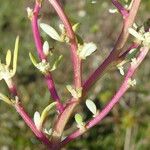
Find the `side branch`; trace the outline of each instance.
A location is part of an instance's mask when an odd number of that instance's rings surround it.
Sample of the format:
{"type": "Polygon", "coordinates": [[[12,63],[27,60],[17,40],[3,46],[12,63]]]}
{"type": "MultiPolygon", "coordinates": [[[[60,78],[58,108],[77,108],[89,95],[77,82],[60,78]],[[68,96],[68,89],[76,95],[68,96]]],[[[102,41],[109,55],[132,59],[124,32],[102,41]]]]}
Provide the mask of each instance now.
{"type": "Polygon", "coordinates": [[[51,147],[51,144],[49,140],[42,132],[37,129],[33,121],[24,109],[22,105],[21,106],[20,102],[16,102],[15,107],[16,110],[22,118],[27,125],[32,131],[35,135],[39,141],[43,142],[47,147],[51,147]]]}
{"type": "Polygon", "coordinates": [[[130,11],[128,16],[124,21],[121,33],[120,34],[117,41],[114,46],[114,47],[109,55],[104,61],[90,76],[84,83],[83,88],[83,92],[84,94],[89,91],[90,87],[99,79],[97,78],[100,78],[104,71],[108,69],[107,68],[112,64],[112,62],[116,61],[116,60],[118,57],[128,38],[129,34],[128,30],[133,24],[138,10],[140,5],[141,0],[134,0],[130,11]]]}
{"type": "Polygon", "coordinates": [[[75,88],[80,88],[81,86],[82,79],[81,78],[81,61],[77,53],[78,48],[78,44],[77,43],[75,34],[72,28],[72,26],[67,16],[57,0],[49,0],[49,1],[56,11],[60,19],[63,23],[65,27],[68,37],[70,41],[71,53],[72,60],[74,73],[74,80],[75,88]]]}
{"type": "MultiPolygon", "coordinates": [[[[39,57],[41,61],[44,60],[48,61],[47,60],[47,59],[44,53],[43,52],[43,48],[42,41],[40,35],[38,24],[38,18],[39,12],[41,8],[41,6],[40,2],[36,2],[34,9],[33,15],[31,20],[32,26],[32,30],[34,38],[35,43],[39,57]]],[[[49,91],[51,94],[52,99],[57,102],[57,110],[60,112],[58,113],[62,113],[64,109],[63,104],[61,102],[56,90],[55,86],[51,73],[49,72],[48,74],[44,76],[45,78],[45,80],[47,84],[49,91]]]]}
{"type": "Polygon", "coordinates": [[[129,13],[127,9],[126,11],[126,8],[125,8],[121,5],[122,4],[117,1],[119,0],[112,0],[112,2],[114,5],[118,10],[120,12],[124,19],[127,17],[128,17],[129,13]]]}
{"type": "MultiPolygon", "coordinates": [[[[84,83],[83,86],[82,97],[88,92],[91,87],[96,81],[97,79],[101,77],[104,73],[111,65],[114,61],[118,59],[120,53],[124,45],[127,40],[129,34],[128,32],[128,28],[131,27],[134,21],[136,14],[138,10],[139,6],[141,0],[134,0],[134,2],[130,11],[129,15],[124,21],[123,27],[118,39],[113,49],[110,54],[104,61],[91,75],[84,83]]],[[[73,111],[77,104],[73,103],[75,102],[70,102],[66,107],[64,112],[61,114],[60,114],[54,127],[54,131],[55,131],[57,137],[59,137],[61,136],[65,126],[67,122],[69,117],[70,117],[73,112],[73,111]],[[66,119],[67,117],[67,121],[66,119]]],[[[53,1],[53,2],[56,0],[49,0],[50,2],[53,1]]],[[[55,7],[58,9],[56,6],[55,7]]],[[[74,101],[73,98],[72,100],[74,101]]]]}
{"type": "Polygon", "coordinates": [[[130,82],[129,82],[134,74],[136,70],[141,63],[143,61],[147,54],[149,49],[148,47],[143,47],[145,48],[141,48],[139,56],[137,58],[137,63],[133,65],[132,63],[131,66],[129,68],[124,80],[119,90],[118,91],[110,101],[98,115],[87,123],[85,127],[86,131],[84,131],[84,132],[79,129],[78,130],[74,132],[70,135],[64,140],[62,141],[61,146],[62,147],[66,145],[68,143],[72,141],[81,135],[89,129],[101,122],[107,115],[112,109],[120,100],[120,99],[125,93],[129,88],[130,86],[130,82]]]}

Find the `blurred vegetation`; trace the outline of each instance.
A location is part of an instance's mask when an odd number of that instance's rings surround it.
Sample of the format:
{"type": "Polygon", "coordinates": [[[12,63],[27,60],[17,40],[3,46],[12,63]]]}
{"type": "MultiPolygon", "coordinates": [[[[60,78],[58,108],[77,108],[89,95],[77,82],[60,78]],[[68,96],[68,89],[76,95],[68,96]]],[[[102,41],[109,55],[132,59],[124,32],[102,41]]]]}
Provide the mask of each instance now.
{"type": "MultiPolygon", "coordinates": [[[[122,99],[122,100],[101,123],[81,137],[68,145],[66,149],[73,150],[100,150],[149,150],[150,144],[150,96],[149,92],[150,86],[150,77],[149,60],[150,56],[147,56],[143,64],[142,64],[135,77],[137,80],[137,86],[129,90],[122,99]]],[[[29,113],[32,117],[36,110],[41,111],[50,101],[50,96],[40,73],[35,69],[30,61],[28,54],[30,51],[35,52],[35,47],[32,36],[30,22],[27,17],[26,12],[26,7],[28,6],[33,7],[33,0],[13,0],[13,2],[8,0],[0,0],[0,41],[1,59],[3,59],[7,49],[9,48],[13,49],[16,36],[19,35],[21,38],[18,67],[15,79],[22,102],[29,113]]],[[[109,14],[108,9],[113,7],[109,1],[101,0],[97,0],[97,4],[92,4],[90,0],[66,0],[65,5],[66,11],[73,22],[80,22],[80,28],[79,32],[85,41],[94,41],[98,46],[98,51],[82,65],[84,70],[83,77],[85,80],[90,72],[100,64],[108,54],[113,46],[119,33],[121,26],[121,17],[117,14],[109,14]]],[[[0,101],[0,150],[39,150],[46,149],[35,138],[31,132],[18,115],[12,108],[0,101]]],[[[102,109],[118,88],[122,80],[122,78],[116,69],[103,77],[93,88],[88,96],[95,100],[99,109],[102,109]]],[[[43,38],[48,40],[52,47],[56,47],[56,53],[60,53],[64,55],[63,61],[58,69],[53,74],[57,88],[64,102],[69,96],[65,87],[65,85],[72,82],[72,72],[71,68],[68,48],[63,45],[59,45],[42,33],[43,38]]],[[[54,11],[46,1],[41,12],[40,20],[51,24],[58,27],[59,21],[54,11]]],[[[146,0],[143,0],[137,19],[137,23],[140,24],[144,21],[149,18],[150,1],[146,0]]],[[[84,119],[87,120],[92,117],[89,111],[84,106],[77,109],[78,113],[83,111],[84,119]]],[[[0,90],[7,95],[9,95],[8,90],[4,82],[1,81],[0,90]]],[[[52,124],[51,120],[54,115],[53,111],[50,115],[48,127],[52,124]]],[[[68,124],[68,133],[71,132],[68,124]]]]}

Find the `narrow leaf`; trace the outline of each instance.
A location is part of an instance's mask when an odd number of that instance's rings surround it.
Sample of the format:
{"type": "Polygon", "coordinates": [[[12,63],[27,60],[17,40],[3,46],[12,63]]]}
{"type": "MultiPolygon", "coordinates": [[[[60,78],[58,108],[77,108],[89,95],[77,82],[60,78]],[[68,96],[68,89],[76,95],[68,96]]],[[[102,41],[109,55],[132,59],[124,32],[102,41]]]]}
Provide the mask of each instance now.
{"type": "Polygon", "coordinates": [[[44,121],[47,117],[49,112],[57,103],[58,102],[54,102],[52,103],[45,108],[42,112],[40,121],[41,127],[44,121]]]}
{"type": "Polygon", "coordinates": [[[94,114],[92,115],[96,115],[97,111],[96,105],[95,104],[92,100],[88,99],[86,101],[86,105],[89,110],[94,114]]]}
{"type": "Polygon", "coordinates": [[[7,67],[9,67],[11,62],[11,52],[12,51],[8,50],[6,56],[6,63],[7,67]]]}
{"type": "Polygon", "coordinates": [[[29,56],[31,61],[36,68],[37,63],[38,64],[35,58],[30,51],[29,56]]]}
{"type": "Polygon", "coordinates": [[[5,102],[10,105],[12,105],[12,103],[8,97],[1,93],[0,94],[0,100],[1,100],[5,102]]]}
{"type": "Polygon", "coordinates": [[[17,36],[15,43],[14,53],[13,58],[13,76],[16,72],[17,64],[18,54],[19,40],[19,36],[17,36]]]}
{"type": "Polygon", "coordinates": [[[52,38],[55,40],[62,42],[62,40],[60,36],[55,29],[47,24],[43,23],[41,23],[40,26],[42,30],[52,38]]]}
{"type": "Polygon", "coordinates": [[[75,33],[79,27],[79,23],[77,23],[73,25],[72,28],[75,33]]]}
{"type": "Polygon", "coordinates": [[[78,95],[76,91],[71,85],[67,85],[66,87],[67,89],[71,94],[74,98],[78,98],[78,95]]]}

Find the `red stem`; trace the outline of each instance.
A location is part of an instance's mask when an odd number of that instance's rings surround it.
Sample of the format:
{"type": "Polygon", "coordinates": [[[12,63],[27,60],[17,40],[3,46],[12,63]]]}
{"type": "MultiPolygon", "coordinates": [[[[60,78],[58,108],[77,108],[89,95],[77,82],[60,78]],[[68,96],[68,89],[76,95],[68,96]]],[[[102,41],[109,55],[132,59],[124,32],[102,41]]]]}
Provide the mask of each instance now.
{"type": "Polygon", "coordinates": [[[37,129],[34,123],[30,117],[21,105],[22,104],[16,103],[15,106],[16,110],[22,118],[24,121],[32,131],[39,140],[39,141],[43,142],[46,146],[51,147],[51,144],[49,140],[42,132],[37,129]]]}
{"type": "MultiPolygon", "coordinates": [[[[32,30],[34,38],[35,43],[37,50],[40,60],[44,60],[43,59],[47,61],[46,57],[43,52],[42,40],[41,40],[38,24],[38,17],[41,7],[41,3],[40,5],[37,1],[34,8],[34,14],[32,18],[32,30]]],[[[51,94],[52,99],[57,102],[57,110],[60,112],[58,113],[62,113],[64,109],[63,104],[61,102],[56,90],[55,85],[51,74],[50,72],[46,75],[45,76],[45,80],[47,84],[49,91],[51,94]]]]}
{"type": "Polygon", "coordinates": [[[136,16],[141,0],[134,0],[134,1],[128,16],[126,19],[124,19],[123,27],[118,39],[114,46],[114,47],[109,55],[99,67],[94,71],[84,83],[83,88],[83,93],[88,92],[88,91],[90,88],[98,79],[103,73],[110,65],[113,62],[117,59],[118,59],[118,57],[120,53],[126,42],[129,35],[128,29],[131,27],[134,22],[136,16]]]}
{"type": "MultiPolygon", "coordinates": [[[[83,85],[82,97],[88,92],[91,87],[96,81],[98,78],[102,76],[102,75],[115,60],[117,60],[121,51],[127,40],[129,34],[128,32],[128,28],[131,27],[135,19],[136,14],[138,10],[140,3],[141,0],[134,0],[132,7],[129,13],[129,15],[124,21],[123,25],[122,30],[116,43],[115,44],[113,49],[110,54],[106,59],[91,75],[85,82],[83,85]]],[[[73,112],[74,109],[78,103],[77,102],[75,103],[71,103],[66,106],[65,111],[61,114],[59,116],[55,125],[54,126],[54,130],[57,136],[59,137],[61,136],[65,126],[68,121],[70,117],[73,112]]],[[[56,2],[53,0],[48,0],[51,2],[56,2]]],[[[57,8],[58,10],[58,7],[57,8]]]]}
{"type": "Polygon", "coordinates": [[[118,10],[122,15],[124,19],[127,17],[128,17],[129,13],[122,5],[122,4],[117,1],[119,0],[112,0],[112,2],[118,10]]]}
{"type": "MultiPolygon", "coordinates": [[[[107,115],[112,109],[120,100],[120,99],[125,93],[128,89],[130,87],[128,82],[129,80],[130,79],[131,79],[135,72],[138,67],[144,59],[146,56],[148,52],[149,48],[147,47],[143,48],[141,48],[139,56],[137,58],[137,64],[133,65],[130,66],[126,75],[124,81],[121,86],[117,93],[114,96],[110,101],[98,115],[87,123],[85,127],[87,130],[91,128],[101,122],[107,115]]],[[[82,131],[78,129],[78,130],[74,132],[70,135],[64,140],[62,141],[61,145],[62,147],[66,145],[68,143],[72,141],[84,133],[85,132],[80,132],[82,131]]]]}
{"type": "Polygon", "coordinates": [[[57,0],[49,0],[49,1],[56,11],[58,15],[63,23],[67,32],[67,34],[70,40],[71,52],[72,61],[74,73],[74,80],[75,88],[80,88],[81,86],[81,80],[82,82],[81,75],[81,61],[77,53],[78,47],[74,31],[73,32],[72,26],[64,11],[57,0]]]}

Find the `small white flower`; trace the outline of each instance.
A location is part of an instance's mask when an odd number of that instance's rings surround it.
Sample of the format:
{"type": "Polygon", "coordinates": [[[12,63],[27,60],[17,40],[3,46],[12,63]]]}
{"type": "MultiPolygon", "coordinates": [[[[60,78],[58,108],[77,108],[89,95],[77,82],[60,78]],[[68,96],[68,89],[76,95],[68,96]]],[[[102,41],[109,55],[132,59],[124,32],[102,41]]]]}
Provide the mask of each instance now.
{"type": "Polygon", "coordinates": [[[52,133],[52,129],[46,130],[48,129],[44,129],[44,133],[48,134],[46,135],[51,135],[52,133]]]}
{"type": "Polygon", "coordinates": [[[128,78],[128,85],[133,87],[134,86],[136,85],[136,80],[134,78],[132,81],[131,77],[129,80],[128,78]]]}
{"type": "Polygon", "coordinates": [[[7,51],[6,60],[6,64],[1,63],[1,60],[0,63],[0,80],[4,79],[6,82],[14,76],[16,72],[17,64],[18,52],[19,38],[18,36],[16,39],[14,52],[13,59],[13,67],[14,68],[10,69],[11,57],[11,51],[9,50],[7,51]]]}
{"type": "Polygon", "coordinates": [[[36,65],[36,66],[41,72],[45,74],[46,73],[49,71],[50,71],[50,64],[44,60],[41,60],[43,61],[37,64],[36,65]]]}
{"type": "Polygon", "coordinates": [[[86,15],[86,11],[85,10],[82,10],[78,11],[78,16],[81,17],[85,17],[86,15]]]}
{"type": "Polygon", "coordinates": [[[92,4],[96,4],[97,2],[97,0],[92,0],[91,2],[92,4]]]}
{"type": "Polygon", "coordinates": [[[118,69],[121,75],[124,76],[125,72],[124,74],[124,70],[123,66],[119,66],[121,67],[118,67],[118,69]]]}
{"type": "Polygon", "coordinates": [[[136,58],[132,58],[131,61],[131,66],[133,66],[137,65],[137,59],[136,58]]]}
{"type": "Polygon", "coordinates": [[[117,65],[117,67],[119,71],[122,76],[126,73],[124,73],[124,69],[123,65],[127,62],[125,60],[123,61],[117,65]]]}
{"type": "Polygon", "coordinates": [[[32,9],[29,7],[27,7],[26,10],[27,10],[28,18],[31,19],[32,19],[33,15],[33,9],[32,9]]]}
{"type": "Polygon", "coordinates": [[[114,14],[114,13],[118,13],[118,10],[116,9],[109,9],[109,13],[114,14]]]}

